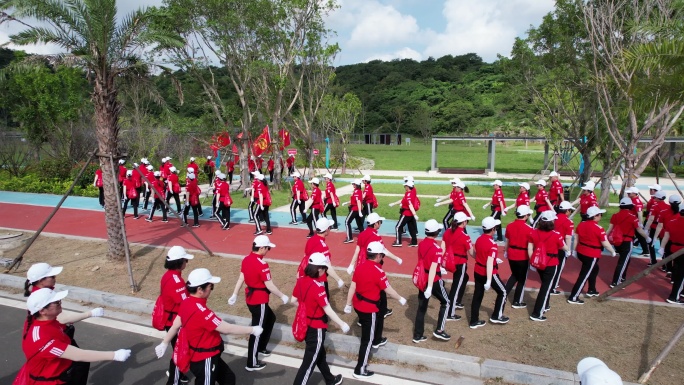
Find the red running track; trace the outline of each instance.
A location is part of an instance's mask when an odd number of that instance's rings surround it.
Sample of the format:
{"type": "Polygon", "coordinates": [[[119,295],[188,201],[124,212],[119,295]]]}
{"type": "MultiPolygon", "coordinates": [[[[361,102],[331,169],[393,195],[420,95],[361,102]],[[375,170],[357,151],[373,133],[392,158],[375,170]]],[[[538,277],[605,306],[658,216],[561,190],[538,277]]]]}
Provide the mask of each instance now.
{"type": "MultiPolygon", "coordinates": [[[[184,229],[180,227],[177,219],[171,217],[169,223],[162,223],[158,217],[153,223],[146,222],[143,215],[139,220],[134,220],[130,215],[126,217],[126,225],[129,242],[168,247],[179,245],[193,249],[202,249],[198,242],[184,229]]],[[[240,255],[249,254],[255,226],[244,224],[232,224],[230,230],[222,231],[218,222],[203,220],[200,228],[193,229],[196,233],[213,252],[240,255]]],[[[106,239],[106,231],[103,212],[89,210],[61,208],[44,231],[52,233],[93,238],[106,239]]],[[[274,227],[274,233],[268,237],[278,246],[269,252],[268,259],[295,262],[301,261],[304,246],[308,229],[300,224],[301,228],[291,227],[274,227]]],[[[5,203],[3,207],[3,213],[0,217],[0,227],[32,231],[37,230],[51,211],[52,207],[5,203]]],[[[661,302],[669,295],[671,288],[669,281],[662,272],[658,271],[619,292],[615,296],[628,298],[661,302]]],[[[355,248],[355,244],[342,244],[345,237],[344,232],[336,231],[329,235],[327,242],[331,250],[333,265],[347,269],[355,248]]],[[[404,263],[400,266],[390,260],[383,266],[388,273],[411,275],[415,266],[417,249],[407,247],[406,240],[402,248],[391,248],[392,252],[402,258],[404,263]]],[[[596,286],[600,293],[607,290],[618,259],[604,256],[599,263],[600,271],[596,286]]],[[[561,278],[560,289],[567,292],[571,290],[581,265],[579,261],[573,258],[569,258],[561,278]]],[[[648,259],[634,258],[629,267],[628,276],[634,275],[646,267],[648,259]]],[[[530,271],[527,288],[539,288],[538,273],[530,271]]],[[[500,266],[499,274],[504,281],[510,276],[509,265],[505,262],[500,266]]],[[[385,244],[390,245],[394,239],[385,236],[385,244]]],[[[474,261],[470,259],[468,271],[472,273],[474,261]]]]}

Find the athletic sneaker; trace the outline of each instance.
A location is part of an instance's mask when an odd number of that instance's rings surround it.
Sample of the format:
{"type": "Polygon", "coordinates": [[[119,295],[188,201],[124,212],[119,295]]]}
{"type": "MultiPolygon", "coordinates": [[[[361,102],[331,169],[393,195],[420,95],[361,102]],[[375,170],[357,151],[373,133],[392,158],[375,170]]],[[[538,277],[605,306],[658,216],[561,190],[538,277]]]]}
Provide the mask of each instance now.
{"type": "Polygon", "coordinates": [[[153,220],[148,218],[146,218],[145,221],[150,222],[150,223],[154,221],[153,220]]]}
{"type": "Polygon", "coordinates": [[[194,228],[198,228],[201,226],[198,224],[191,226],[194,228]]]}
{"type": "Polygon", "coordinates": [[[527,304],[524,302],[515,302],[512,304],[512,308],[518,309],[522,309],[527,307],[527,304]]]}
{"type": "Polygon", "coordinates": [[[339,375],[335,376],[333,382],[332,382],[328,385],[337,385],[342,384],[343,380],[343,376],[341,374],[337,374],[339,375]]]}
{"type": "Polygon", "coordinates": [[[372,347],[377,349],[378,348],[387,344],[388,341],[386,337],[382,337],[380,341],[372,344],[372,347]]]}
{"type": "Polygon", "coordinates": [[[387,310],[386,308],[386,311],[384,315],[384,318],[386,318],[391,315],[393,314],[393,310],[388,308],[387,310]]]}
{"type": "Polygon", "coordinates": [[[567,303],[572,304],[583,305],[584,303],[584,301],[579,299],[575,300],[568,299],[567,302],[567,303]]]}
{"type": "Polygon", "coordinates": [[[271,235],[273,234],[272,230],[268,230],[267,232],[266,230],[266,234],[271,235]]]}
{"type": "Polygon", "coordinates": [[[542,315],[543,316],[537,316],[531,315],[529,318],[534,321],[541,322],[543,322],[547,320],[547,318],[546,317],[542,315]]]}
{"type": "Polygon", "coordinates": [[[160,222],[166,223],[170,222],[167,220],[169,219],[162,219],[162,221],[160,222]]]}
{"type": "Polygon", "coordinates": [[[400,243],[395,242],[390,246],[395,247],[402,247],[402,244],[400,243]]]}
{"type": "Polygon", "coordinates": [[[454,304],[456,305],[454,305],[456,309],[464,309],[464,305],[462,303],[458,302],[456,303],[454,304]]]}
{"type": "Polygon", "coordinates": [[[292,221],[288,223],[290,224],[288,225],[298,225],[298,222],[292,221]]]}
{"type": "Polygon", "coordinates": [[[437,338],[445,341],[449,341],[451,337],[451,336],[444,331],[434,331],[433,334],[433,336],[437,338]]]}
{"type": "Polygon", "coordinates": [[[462,317],[459,315],[453,315],[455,316],[450,316],[446,317],[446,321],[457,321],[461,319],[462,317]]]}
{"type": "Polygon", "coordinates": [[[510,318],[506,316],[501,316],[501,317],[497,319],[493,318],[490,318],[490,322],[496,324],[505,324],[509,322],[510,318]]]}
{"type": "Polygon", "coordinates": [[[370,377],[374,375],[374,372],[372,371],[367,371],[363,373],[357,373],[355,370],[352,375],[356,378],[366,378],[370,377]]]}
{"type": "Polygon", "coordinates": [[[343,242],[345,244],[352,243],[355,241],[352,239],[345,239],[343,242]]]}
{"type": "Polygon", "coordinates": [[[270,356],[272,352],[266,349],[258,352],[258,353],[262,355],[264,357],[268,357],[270,356]]]}
{"type": "Polygon", "coordinates": [[[258,231],[255,231],[253,235],[257,236],[262,234],[265,232],[262,230],[258,231]]]}
{"type": "Polygon", "coordinates": [[[249,221],[247,222],[251,223],[255,223],[255,220],[253,219],[249,219],[249,221]]]}
{"type": "Polygon", "coordinates": [[[418,247],[418,244],[416,243],[412,243],[407,246],[409,247],[418,247]]]}
{"type": "Polygon", "coordinates": [[[481,320],[478,321],[470,323],[469,328],[474,329],[485,326],[486,325],[485,321],[481,320]]]}
{"type": "Polygon", "coordinates": [[[134,220],[135,218],[136,220],[140,218],[139,216],[134,216],[134,220]]]}
{"type": "Polygon", "coordinates": [[[549,293],[552,295],[560,295],[561,293],[561,291],[554,289],[549,293]]]}
{"type": "Polygon", "coordinates": [[[594,297],[599,296],[599,292],[595,291],[588,291],[586,294],[587,297],[594,297]]]}
{"type": "Polygon", "coordinates": [[[216,219],[216,216],[212,215],[207,219],[216,219]]]}
{"type": "Polygon", "coordinates": [[[684,304],[684,302],[680,300],[673,300],[667,297],[666,302],[672,304],[676,304],[680,305],[684,304]]]}
{"type": "Polygon", "coordinates": [[[413,343],[419,343],[423,342],[427,340],[427,337],[423,336],[414,336],[412,340],[413,343]]]}
{"type": "Polygon", "coordinates": [[[265,363],[261,362],[257,362],[257,364],[253,366],[246,366],[245,368],[246,370],[251,372],[254,371],[258,371],[263,369],[266,365],[265,363]]]}
{"type": "Polygon", "coordinates": [[[229,230],[230,228],[230,226],[228,225],[222,226],[222,229],[225,230],[229,230]]]}

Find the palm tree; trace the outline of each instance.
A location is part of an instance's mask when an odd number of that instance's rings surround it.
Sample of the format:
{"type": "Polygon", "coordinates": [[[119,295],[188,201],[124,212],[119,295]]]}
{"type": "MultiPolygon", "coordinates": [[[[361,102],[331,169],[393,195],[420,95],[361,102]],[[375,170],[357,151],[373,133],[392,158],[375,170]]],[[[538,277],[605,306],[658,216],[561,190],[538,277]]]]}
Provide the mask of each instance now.
{"type": "Polygon", "coordinates": [[[153,29],[154,10],[140,9],[117,20],[116,0],[0,0],[1,22],[16,21],[29,28],[10,36],[10,41],[15,45],[52,44],[59,46],[65,53],[49,58],[83,68],[92,85],[91,99],[94,107],[94,116],[100,164],[103,174],[105,193],[105,217],[108,239],[108,257],[117,260],[124,259],[126,250],[124,245],[125,229],[120,226],[118,212],[120,205],[118,189],[111,160],[121,157],[118,143],[120,104],[118,97],[118,80],[155,64],[144,59],[147,50],[156,44],[179,45],[184,43],[170,35],[153,29]],[[38,21],[41,26],[31,26],[21,19],[38,21]]]}

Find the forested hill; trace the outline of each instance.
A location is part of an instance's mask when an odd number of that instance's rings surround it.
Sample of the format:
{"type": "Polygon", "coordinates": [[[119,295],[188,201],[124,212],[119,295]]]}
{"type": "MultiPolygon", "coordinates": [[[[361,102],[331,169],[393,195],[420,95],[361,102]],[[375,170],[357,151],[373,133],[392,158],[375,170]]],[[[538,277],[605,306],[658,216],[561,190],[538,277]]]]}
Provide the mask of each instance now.
{"type": "Polygon", "coordinates": [[[408,59],[385,62],[379,60],[337,67],[334,94],[353,92],[362,100],[364,111],[357,125],[357,131],[374,132],[401,132],[419,135],[427,130],[433,133],[461,135],[466,134],[496,134],[513,135],[525,132],[532,133],[535,129],[531,120],[532,113],[522,92],[507,78],[502,61],[485,64],[476,53],[458,56],[447,55],[438,59],[430,58],[421,62],[408,59]]]}

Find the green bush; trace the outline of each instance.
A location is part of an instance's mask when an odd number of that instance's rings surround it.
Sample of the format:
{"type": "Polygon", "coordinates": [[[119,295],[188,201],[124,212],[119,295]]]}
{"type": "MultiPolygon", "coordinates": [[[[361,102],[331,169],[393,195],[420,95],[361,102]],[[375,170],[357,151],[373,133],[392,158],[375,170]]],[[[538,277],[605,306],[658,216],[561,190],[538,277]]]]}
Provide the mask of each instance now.
{"type": "MultiPolygon", "coordinates": [[[[76,187],[80,187],[81,189],[85,189],[88,185],[92,185],[96,172],[99,168],[99,164],[96,159],[95,161],[90,163],[84,172],[76,187]]],[[[70,173],[70,177],[72,181],[76,178],[86,162],[77,162],[71,169],[70,173]]]]}
{"type": "Polygon", "coordinates": [[[71,167],[70,163],[66,160],[60,159],[43,159],[38,163],[36,170],[40,178],[44,180],[64,180],[69,178],[71,171],[71,167]]]}
{"type": "MultiPolygon", "coordinates": [[[[63,195],[71,185],[72,181],[68,180],[46,179],[42,179],[39,175],[32,173],[19,178],[11,177],[7,174],[3,172],[3,177],[0,178],[0,190],[33,193],[46,193],[58,195],[63,195]]],[[[98,196],[98,190],[91,185],[82,186],[76,185],[71,195],[94,197],[98,196]]]]}

